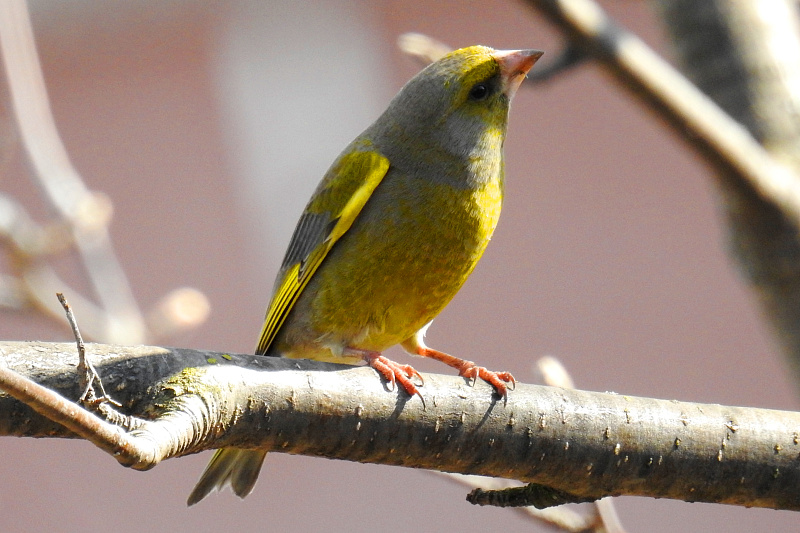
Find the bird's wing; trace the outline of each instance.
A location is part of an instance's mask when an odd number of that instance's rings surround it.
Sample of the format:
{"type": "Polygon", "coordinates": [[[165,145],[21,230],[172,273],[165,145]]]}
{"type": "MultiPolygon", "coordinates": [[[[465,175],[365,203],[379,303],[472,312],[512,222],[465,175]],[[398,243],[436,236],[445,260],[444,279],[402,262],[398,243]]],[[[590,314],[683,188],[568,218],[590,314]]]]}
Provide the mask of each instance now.
{"type": "Polygon", "coordinates": [[[296,227],[281,268],[281,274],[268,308],[256,350],[256,354],[265,354],[287,316],[305,287],[332,247],[348,230],[378,185],[387,173],[389,166],[389,160],[375,151],[354,151],[340,158],[338,164],[329,171],[312,198],[296,227]]]}

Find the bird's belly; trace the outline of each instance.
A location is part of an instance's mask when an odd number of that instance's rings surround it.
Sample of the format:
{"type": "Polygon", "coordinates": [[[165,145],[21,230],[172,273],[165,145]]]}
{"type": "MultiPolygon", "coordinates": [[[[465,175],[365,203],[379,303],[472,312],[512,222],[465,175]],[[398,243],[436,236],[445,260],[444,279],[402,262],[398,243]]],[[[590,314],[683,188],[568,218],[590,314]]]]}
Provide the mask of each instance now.
{"type": "MultiPolygon", "coordinates": [[[[283,328],[283,350],[293,357],[309,357],[308,350],[330,349],[332,359],[337,359],[344,348],[373,351],[381,351],[411,337],[435,317],[453,298],[474,268],[486,247],[499,217],[502,195],[501,185],[497,183],[486,190],[459,190],[440,185],[416,184],[414,194],[409,200],[388,202],[381,195],[371,199],[351,229],[337,242],[301,296],[283,328]],[[294,322],[291,316],[295,314],[309,318],[294,322]]],[[[392,194],[385,197],[409,198],[392,194]]]]}

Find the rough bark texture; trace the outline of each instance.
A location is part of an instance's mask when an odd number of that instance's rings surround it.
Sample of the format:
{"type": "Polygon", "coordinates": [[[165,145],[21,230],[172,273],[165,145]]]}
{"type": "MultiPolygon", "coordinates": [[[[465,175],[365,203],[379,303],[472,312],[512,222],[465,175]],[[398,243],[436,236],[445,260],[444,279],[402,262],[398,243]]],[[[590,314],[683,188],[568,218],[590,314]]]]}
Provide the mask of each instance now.
{"type": "MultiPolygon", "coordinates": [[[[147,443],[147,451],[133,460],[119,457],[121,463],[145,470],[163,459],[221,446],[257,447],[289,453],[501,477],[545,485],[581,499],[624,494],[800,510],[800,496],[795,489],[800,481],[800,414],[760,409],[687,403],[519,384],[505,403],[491,396],[491,387],[479,382],[475,388],[459,377],[426,375],[423,389],[425,408],[419,398],[388,390],[373,370],[314,362],[153,347],[119,347],[89,344],[86,350],[101,374],[107,391],[122,403],[127,414],[145,419],[145,424],[128,435],[147,443]]],[[[77,396],[73,345],[37,343],[0,343],[0,363],[72,396],[77,396]]],[[[24,436],[70,436],[12,399],[0,394],[0,434],[24,436]]]]}

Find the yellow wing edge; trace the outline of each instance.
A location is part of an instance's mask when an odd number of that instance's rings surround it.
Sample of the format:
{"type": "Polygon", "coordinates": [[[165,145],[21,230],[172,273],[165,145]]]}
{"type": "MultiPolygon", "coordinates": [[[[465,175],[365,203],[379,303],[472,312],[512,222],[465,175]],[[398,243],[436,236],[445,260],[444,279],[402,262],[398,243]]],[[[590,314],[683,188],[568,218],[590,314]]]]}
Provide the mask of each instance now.
{"type": "MultiPolygon", "coordinates": [[[[341,158],[334,171],[341,176],[362,176],[360,184],[341,207],[335,205],[330,208],[331,221],[337,221],[329,233],[321,243],[309,253],[307,257],[286,269],[268,307],[256,350],[256,354],[265,354],[271,345],[298,298],[335,243],[347,232],[389,169],[389,159],[374,151],[355,151],[341,158]]],[[[339,184],[334,177],[324,192],[329,192],[339,184]]]]}

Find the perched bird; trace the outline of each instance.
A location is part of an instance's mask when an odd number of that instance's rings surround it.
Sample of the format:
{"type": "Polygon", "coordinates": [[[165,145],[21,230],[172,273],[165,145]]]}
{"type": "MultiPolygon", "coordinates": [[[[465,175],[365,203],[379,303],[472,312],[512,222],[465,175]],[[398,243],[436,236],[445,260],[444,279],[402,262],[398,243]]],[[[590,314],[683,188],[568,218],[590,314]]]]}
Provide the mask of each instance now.
{"type": "MultiPolygon", "coordinates": [[[[542,52],[534,50],[500,51],[479,45],[454,51],[426,67],[403,87],[384,113],[341,153],[319,184],[298,222],[276,281],[255,354],[348,363],[364,360],[392,384],[398,383],[411,395],[420,394],[412,379],[419,376],[411,366],[398,364],[381,355],[382,351],[398,343],[409,353],[436,359],[459,370],[461,376],[489,381],[503,398],[514,379],[508,372],[498,373],[427,347],[422,340],[427,327],[457,293],[479,260],[498,222],[503,199],[504,181],[503,149],[510,100],[542,52]]],[[[229,482],[236,495],[246,497],[255,485],[266,451],[226,448],[217,451],[187,501],[190,506],[229,482]]]]}

